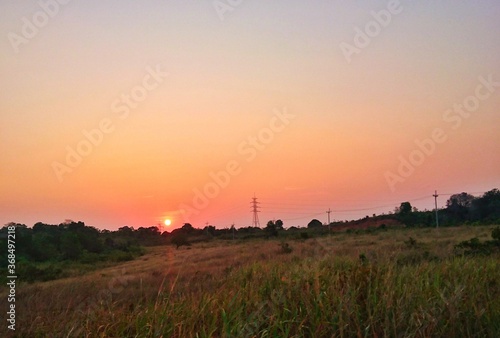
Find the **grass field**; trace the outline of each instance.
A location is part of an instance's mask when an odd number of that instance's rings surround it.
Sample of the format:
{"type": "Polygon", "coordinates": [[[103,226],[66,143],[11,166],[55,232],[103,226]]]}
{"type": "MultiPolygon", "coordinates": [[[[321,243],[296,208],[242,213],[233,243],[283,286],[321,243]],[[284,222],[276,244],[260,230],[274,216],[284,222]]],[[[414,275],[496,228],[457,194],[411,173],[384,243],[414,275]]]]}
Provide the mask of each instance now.
{"type": "MultiPolygon", "coordinates": [[[[214,241],[176,249],[170,246],[152,248],[139,259],[74,277],[41,283],[17,285],[16,334],[20,337],[383,337],[500,337],[500,271],[498,254],[486,256],[459,256],[454,253],[454,244],[477,236],[482,241],[490,239],[492,227],[464,227],[453,228],[396,229],[356,233],[335,233],[330,236],[303,240],[286,238],[286,244],[279,240],[214,241]]],[[[6,290],[2,285],[0,304],[2,312],[7,309],[6,290]]],[[[0,329],[0,336],[8,336],[6,323],[0,329]]]]}

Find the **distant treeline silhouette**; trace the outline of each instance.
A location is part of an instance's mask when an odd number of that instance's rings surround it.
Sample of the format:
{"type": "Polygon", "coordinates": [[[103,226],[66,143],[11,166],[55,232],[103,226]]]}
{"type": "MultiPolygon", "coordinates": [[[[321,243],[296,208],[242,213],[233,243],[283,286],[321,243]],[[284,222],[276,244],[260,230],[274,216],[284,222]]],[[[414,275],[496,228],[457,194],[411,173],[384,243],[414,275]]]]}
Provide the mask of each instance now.
{"type": "MultiPolygon", "coordinates": [[[[196,228],[188,222],[181,227],[170,232],[163,232],[156,226],[135,228],[127,226],[122,227],[115,231],[101,230],[81,222],[67,221],[58,225],[37,223],[31,228],[19,223],[7,223],[0,231],[0,246],[7,248],[7,230],[15,227],[16,239],[16,257],[19,272],[24,280],[46,280],[60,277],[64,270],[64,262],[77,262],[83,264],[94,264],[102,262],[116,262],[130,260],[144,253],[143,247],[150,246],[171,244],[179,247],[216,238],[228,240],[232,239],[265,238],[282,237],[287,238],[306,239],[313,236],[320,236],[336,230],[384,229],[390,226],[425,227],[435,226],[435,210],[418,211],[408,202],[403,202],[391,214],[368,217],[355,221],[332,222],[329,226],[316,219],[311,220],[306,227],[292,227],[285,229],[282,220],[269,221],[264,228],[256,227],[225,228],[219,229],[212,225],[196,228]],[[57,263],[40,268],[40,264],[45,262],[57,263]]],[[[500,190],[494,189],[478,197],[464,192],[450,197],[446,203],[446,207],[439,210],[439,226],[500,224],[500,190]]],[[[7,266],[7,251],[3,249],[0,253],[0,261],[7,266]]]]}
{"type": "MultiPolygon", "coordinates": [[[[497,189],[493,189],[476,198],[472,195],[464,192],[450,196],[446,203],[446,207],[438,210],[439,226],[455,226],[468,224],[471,225],[479,225],[500,224],[500,191],[497,189]]],[[[419,211],[413,208],[409,202],[403,202],[395,211],[394,216],[401,222],[407,226],[435,226],[435,211],[419,211]]]]}

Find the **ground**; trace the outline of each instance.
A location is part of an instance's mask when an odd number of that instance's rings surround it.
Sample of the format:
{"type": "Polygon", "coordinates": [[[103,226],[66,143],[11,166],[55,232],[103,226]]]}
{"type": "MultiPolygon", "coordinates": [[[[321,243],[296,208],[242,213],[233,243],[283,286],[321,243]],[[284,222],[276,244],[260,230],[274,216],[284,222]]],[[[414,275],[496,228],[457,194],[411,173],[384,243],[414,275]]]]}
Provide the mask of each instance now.
{"type": "MultiPolygon", "coordinates": [[[[17,336],[88,337],[191,337],[197,334],[201,337],[324,336],[500,336],[500,272],[497,254],[486,256],[458,256],[454,250],[454,244],[476,237],[482,241],[491,239],[492,226],[453,228],[393,229],[350,232],[334,232],[326,237],[303,239],[241,240],[213,241],[176,249],[172,246],[152,247],[144,256],[132,261],[69,278],[40,283],[18,285],[16,292],[16,332],[17,336]]],[[[0,307],[7,310],[7,290],[4,286],[1,290],[0,307]]],[[[0,329],[0,335],[11,334],[4,323],[0,329]]]]}

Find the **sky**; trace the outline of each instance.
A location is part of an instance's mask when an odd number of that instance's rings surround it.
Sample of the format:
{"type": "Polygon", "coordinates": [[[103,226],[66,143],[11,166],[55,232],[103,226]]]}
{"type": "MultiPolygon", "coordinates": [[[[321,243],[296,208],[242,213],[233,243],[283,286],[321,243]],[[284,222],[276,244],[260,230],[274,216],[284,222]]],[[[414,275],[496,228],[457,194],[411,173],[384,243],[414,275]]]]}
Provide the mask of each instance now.
{"type": "Polygon", "coordinates": [[[171,229],[188,222],[194,226],[241,227],[253,225],[252,198],[257,198],[260,226],[273,219],[283,219],[285,227],[306,225],[314,217],[326,223],[329,208],[331,220],[347,220],[388,212],[406,200],[419,209],[433,209],[435,189],[439,192],[438,205],[443,208],[450,194],[466,192],[478,195],[500,186],[500,3],[496,1],[336,1],[260,0],[136,1],[58,0],[20,1],[0,0],[0,223],[17,222],[31,226],[37,222],[58,224],[69,218],[103,229],[115,230],[122,226],[153,226],[172,219],[171,229]]]}

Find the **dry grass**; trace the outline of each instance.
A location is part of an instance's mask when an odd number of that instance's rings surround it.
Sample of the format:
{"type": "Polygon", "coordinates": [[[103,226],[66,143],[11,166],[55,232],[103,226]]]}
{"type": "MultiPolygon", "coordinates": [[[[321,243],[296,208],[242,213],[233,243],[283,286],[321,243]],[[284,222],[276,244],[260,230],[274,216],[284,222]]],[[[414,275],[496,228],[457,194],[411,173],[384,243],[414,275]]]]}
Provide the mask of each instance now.
{"type": "MultiPolygon", "coordinates": [[[[17,334],[21,337],[82,337],[114,337],[127,336],[136,337],[246,336],[444,336],[496,336],[500,331],[500,272],[497,266],[498,257],[454,258],[453,245],[470,237],[488,238],[493,227],[460,227],[437,229],[397,229],[358,234],[336,233],[323,239],[287,240],[293,250],[289,255],[282,252],[279,240],[215,241],[176,249],[172,247],[155,247],[139,259],[76,277],[41,283],[19,285],[17,291],[17,334]],[[411,237],[417,241],[414,247],[405,243],[411,237]]],[[[7,309],[5,289],[1,290],[0,307],[7,309]]],[[[4,324],[0,329],[0,336],[8,335],[4,324]]]]}

